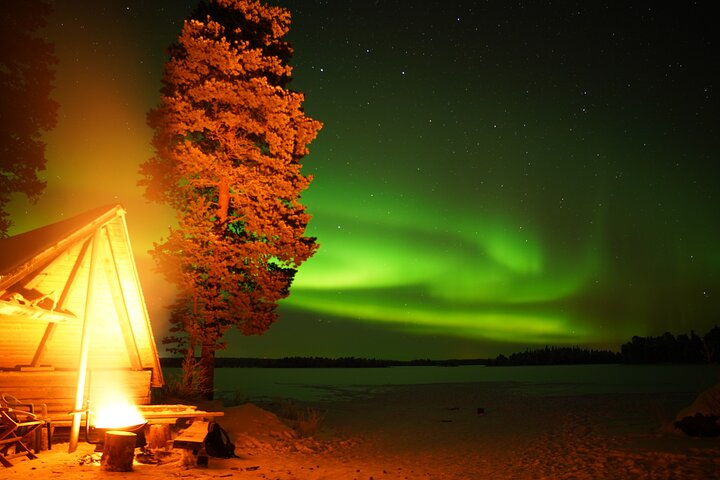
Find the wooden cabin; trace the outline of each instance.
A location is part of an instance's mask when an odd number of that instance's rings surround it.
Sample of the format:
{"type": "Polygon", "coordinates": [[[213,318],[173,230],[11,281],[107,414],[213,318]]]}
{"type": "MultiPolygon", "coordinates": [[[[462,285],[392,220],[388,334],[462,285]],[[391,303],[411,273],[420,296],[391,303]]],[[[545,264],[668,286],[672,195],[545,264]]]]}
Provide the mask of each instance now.
{"type": "Polygon", "coordinates": [[[54,424],[69,422],[80,392],[83,409],[96,403],[104,393],[120,388],[137,404],[149,404],[151,387],[162,387],[163,379],[156,347],[128,235],[124,209],[118,205],[98,208],[65,220],[11,237],[0,239],[0,391],[27,402],[46,405],[54,424]]]}

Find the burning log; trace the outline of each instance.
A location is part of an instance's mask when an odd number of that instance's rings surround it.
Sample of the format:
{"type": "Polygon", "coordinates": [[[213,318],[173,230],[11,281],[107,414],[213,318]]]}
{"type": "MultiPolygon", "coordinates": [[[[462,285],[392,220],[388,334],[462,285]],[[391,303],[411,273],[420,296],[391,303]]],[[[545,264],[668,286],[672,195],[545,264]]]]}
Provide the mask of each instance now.
{"type": "Polygon", "coordinates": [[[103,452],[101,459],[102,470],[124,472],[132,471],[132,468],[137,437],[135,433],[123,431],[111,430],[105,433],[103,452]]]}

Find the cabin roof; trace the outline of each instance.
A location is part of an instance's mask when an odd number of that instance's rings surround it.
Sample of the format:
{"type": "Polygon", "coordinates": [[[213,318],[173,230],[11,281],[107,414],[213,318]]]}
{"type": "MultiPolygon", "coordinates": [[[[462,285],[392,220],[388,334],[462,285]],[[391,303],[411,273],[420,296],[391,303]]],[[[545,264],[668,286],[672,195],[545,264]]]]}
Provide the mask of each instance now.
{"type": "Polygon", "coordinates": [[[0,240],[0,349],[4,354],[0,359],[0,369],[11,369],[23,366],[49,365],[59,369],[76,369],[83,325],[87,324],[91,330],[90,368],[109,369],[152,370],[152,384],[159,387],[163,381],[156,347],[125,223],[125,210],[119,205],[105,205],[68,219],[0,240]]]}
{"type": "Polygon", "coordinates": [[[60,247],[62,243],[70,238],[72,234],[96,224],[106,217],[116,215],[118,211],[123,211],[119,205],[105,205],[64,220],[10,237],[0,239],[0,282],[6,282],[8,276],[30,262],[41,253],[60,247]]]}

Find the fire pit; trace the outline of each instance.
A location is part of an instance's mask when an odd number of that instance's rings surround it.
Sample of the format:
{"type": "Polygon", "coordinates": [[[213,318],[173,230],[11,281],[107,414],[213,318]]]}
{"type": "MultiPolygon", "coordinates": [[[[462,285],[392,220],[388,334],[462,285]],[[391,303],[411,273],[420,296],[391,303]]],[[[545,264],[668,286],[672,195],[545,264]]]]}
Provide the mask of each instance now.
{"type": "Polygon", "coordinates": [[[89,410],[86,415],[86,423],[85,434],[87,443],[96,444],[96,451],[102,451],[102,447],[105,437],[106,431],[122,431],[136,434],[136,447],[142,447],[146,445],[146,441],[144,432],[147,422],[138,409],[134,405],[127,403],[119,403],[105,405],[93,412],[89,410]]]}
{"type": "Polygon", "coordinates": [[[102,451],[106,432],[111,431],[122,431],[136,434],[136,447],[143,447],[146,445],[145,430],[147,423],[139,424],[121,427],[99,427],[86,425],[86,442],[92,444],[96,445],[96,451],[102,451]]]}

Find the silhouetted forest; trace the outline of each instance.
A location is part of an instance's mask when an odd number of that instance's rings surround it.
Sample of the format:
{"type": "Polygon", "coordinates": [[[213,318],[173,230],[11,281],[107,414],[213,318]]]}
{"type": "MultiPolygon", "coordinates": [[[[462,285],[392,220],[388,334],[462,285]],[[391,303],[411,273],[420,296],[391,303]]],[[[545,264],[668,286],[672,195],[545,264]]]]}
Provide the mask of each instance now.
{"type": "Polygon", "coordinates": [[[547,347],[540,349],[528,349],[523,352],[514,353],[508,356],[500,355],[493,360],[489,365],[494,366],[544,365],[600,364],[622,363],[622,358],[621,354],[607,350],[595,350],[577,347],[547,347]]]}
{"type": "Polygon", "coordinates": [[[668,332],[658,337],[645,337],[633,336],[631,342],[621,345],[621,352],[624,363],[660,363],[664,362],[675,363],[718,363],[720,359],[720,327],[716,326],[701,337],[691,331],[689,335],[683,334],[676,336],[668,332]]]}
{"type": "Polygon", "coordinates": [[[654,363],[670,363],[693,364],[716,363],[720,362],[720,327],[716,326],[701,337],[693,332],[676,336],[669,332],[657,337],[647,337],[633,336],[631,341],[622,345],[619,353],[606,350],[595,350],[577,347],[546,347],[539,349],[530,349],[507,356],[499,355],[488,365],[497,366],[538,365],[598,364],[621,363],[631,364],[654,363]]]}
{"type": "MultiPolygon", "coordinates": [[[[232,358],[216,357],[215,362],[215,368],[237,368],[242,367],[265,368],[382,368],[396,366],[439,366],[484,365],[490,363],[491,359],[457,359],[441,360],[419,359],[407,361],[360,358],[352,357],[329,358],[325,357],[287,357],[274,359],[268,358],[232,358]]],[[[161,358],[161,363],[163,367],[181,368],[183,358],[161,358]]]]}
{"type": "MultiPolygon", "coordinates": [[[[449,367],[465,365],[508,366],[533,365],[553,365],[666,363],[702,364],[720,362],[720,327],[716,326],[701,337],[693,331],[688,334],[674,335],[668,332],[659,337],[647,337],[633,336],[631,341],[622,345],[619,352],[573,347],[555,347],[547,346],[537,349],[528,349],[523,352],[512,353],[508,356],[500,355],[493,359],[452,359],[442,360],[420,359],[407,361],[360,358],[352,357],[331,358],[323,357],[287,357],[274,359],[264,358],[228,358],[220,357],[215,359],[215,368],[236,368],[243,367],[266,368],[381,368],[397,366],[440,366],[449,367]]],[[[162,367],[182,368],[182,358],[161,358],[162,367]]]]}

